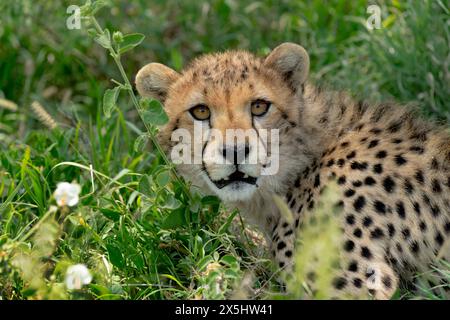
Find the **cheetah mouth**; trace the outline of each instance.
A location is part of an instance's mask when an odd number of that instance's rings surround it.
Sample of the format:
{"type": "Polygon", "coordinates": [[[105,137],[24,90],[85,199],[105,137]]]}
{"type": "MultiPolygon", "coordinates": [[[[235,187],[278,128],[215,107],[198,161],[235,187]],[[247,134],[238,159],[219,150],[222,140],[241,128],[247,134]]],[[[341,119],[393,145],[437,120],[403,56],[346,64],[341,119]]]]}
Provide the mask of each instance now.
{"type": "Polygon", "coordinates": [[[250,176],[240,171],[235,171],[225,179],[217,180],[216,181],[212,180],[215,185],[220,189],[224,188],[226,186],[236,182],[241,182],[253,185],[256,185],[257,178],[255,177],[250,176]]]}

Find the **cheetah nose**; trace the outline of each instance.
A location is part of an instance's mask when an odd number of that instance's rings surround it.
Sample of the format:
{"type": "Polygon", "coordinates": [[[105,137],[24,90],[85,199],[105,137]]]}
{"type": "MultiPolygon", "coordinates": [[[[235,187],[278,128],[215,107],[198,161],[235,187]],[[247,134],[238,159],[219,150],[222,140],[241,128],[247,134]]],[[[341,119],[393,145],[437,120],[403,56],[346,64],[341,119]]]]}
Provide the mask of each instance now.
{"type": "Polygon", "coordinates": [[[244,145],[246,146],[240,147],[236,145],[232,146],[227,146],[222,149],[222,154],[223,158],[236,165],[239,164],[243,163],[244,161],[248,156],[250,152],[250,148],[248,144],[244,145]]]}

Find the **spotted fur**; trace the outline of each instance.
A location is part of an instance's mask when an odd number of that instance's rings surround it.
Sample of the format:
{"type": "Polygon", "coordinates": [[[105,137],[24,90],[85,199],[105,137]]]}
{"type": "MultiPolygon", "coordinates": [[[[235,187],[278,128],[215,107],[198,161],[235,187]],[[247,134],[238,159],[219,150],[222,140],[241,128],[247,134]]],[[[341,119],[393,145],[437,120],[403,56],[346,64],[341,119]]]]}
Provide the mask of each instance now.
{"type": "MultiPolygon", "coordinates": [[[[209,125],[222,130],[229,128],[250,128],[255,124],[248,112],[249,101],[263,97],[272,103],[271,111],[258,122],[261,128],[280,128],[280,169],[276,176],[258,178],[258,187],[247,194],[245,199],[223,198],[228,206],[238,208],[250,219],[258,223],[267,236],[271,251],[279,267],[287,267],[292,263],[296,234],[306,215],[313,213],[321,191],[330,180],[336,180],[341,194],[340,205],[345,213],[337,218],[345,237],[341,252],[348,264],[341,267],[333,283],[337,296],[356,295],[368,293],[379,299],[390,298],[401,283],[411,281],[414,273],[428,270],[430,264],[441,258],[450,262],[450,137],[447,129],[433,122],[421,119],[412,108],[389,103],[371,104],[365,101],[356,101],[344,93],[324,90],[305,81],[308,73],[309,60],[300,47],[293,44],[283,44],[264,59],[242,51],[233,51],[203,56],[196,60],[180,74],[164,66],[152,64],[143,68],[137,76],[137,87],[141,95],[162,99],[171,122],[161,130],[160,140],[167,150],[171,149],[170,135],[176,127],[192,130],[193,120],[185,110],[198,103],[209,105],[214,114],[209,125]],[[283,196],[294,215],[293,222],[286,221],[273,201],[272,194],[283,196]],[[366,282],[374,265],[380,270],[381,287],[373,289],[367,287],[366,282]]],[[[182,174],[206,192],[216,193],[205,181],[205,166],[179,166],[182,174]]]]}

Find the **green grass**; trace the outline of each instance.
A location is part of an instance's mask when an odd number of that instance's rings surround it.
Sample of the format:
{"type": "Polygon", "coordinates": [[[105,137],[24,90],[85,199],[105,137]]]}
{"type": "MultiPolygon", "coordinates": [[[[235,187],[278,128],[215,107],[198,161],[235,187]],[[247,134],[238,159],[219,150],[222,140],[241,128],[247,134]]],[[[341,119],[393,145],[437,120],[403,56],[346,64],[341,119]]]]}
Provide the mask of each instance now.
{"type": "MultiPolygon", "coordinates": [[[[17,111],[0,106],[0,297],[4,299],[41,298],[160,299],[245,297],[266,298],[279,291],[259,234],[247,226],[236,212],[226,212],[216,198],[184,194],[181,182],[167,178],[169,168],[150,143],[136,151],[135,140],[146,130],[130,99],[123,92],[110,118],[105,117],[101,108],[104,91],[114,86],[110,79],[121,81],[121,75],[108,53],[88,36],[86,30],[66,30],[66,7],[76,1],[35,1],[19,0],[0,3],[0,97],[17,103],[17,111]],[[51,211],[56,202],[51,195],[60,181],[77,181],[82,187],[80,203],[69,210],[51,211]],[[74,263],[85,263],[94,275],[94,281],[82,291],[68,292],[63,286],[65,270],[74,263]],[[30,106],[33,101],[39,101],[59,126],[55,129],[47,128],[30,106]]],[[[240,47],[263,55],[282,41],[301,43],[311,55],[311,80],[335,88],[345,88],[353,93],[373,100],[392,99],[403,102],[416,102],[427,116],[450,122],[449,91],[449,9],[443,1],[382,1],[383,29],[370,32],[365,29],[367,1],[330,1],[326,7],[322,1],[174,1],[116,1],[96,14],[101,25],[127,33],[141,32],[147,36],[144,42],[121,59],[129,79],[133,78],[140,66],[150,61],[159,61],[179,70],[198,54],[240,47]]],[[[424,298],[438,298],[425,289],[424,298]]],[[[411,298],[406,291],[398,294],[411,298]]]]}

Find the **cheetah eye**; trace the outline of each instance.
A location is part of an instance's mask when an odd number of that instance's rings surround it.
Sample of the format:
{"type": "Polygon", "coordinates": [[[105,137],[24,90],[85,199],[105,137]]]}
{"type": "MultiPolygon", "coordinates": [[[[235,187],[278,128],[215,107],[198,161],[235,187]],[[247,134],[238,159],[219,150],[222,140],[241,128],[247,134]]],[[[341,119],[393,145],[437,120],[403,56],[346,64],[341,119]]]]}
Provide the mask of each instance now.
{"type": "Polygon", "coordinates": [[[202,121],[206,120],[210,118],[210,110],[206,105],[200,104],[189,109],[190,114],[197,120],[202,121]]]}
{"type": "Polygon", "coordinates": [[[267,113],[271,105],[271,103],[267,101],[260,99],[257,100],[252,102],[251,105],[251,112],[253,116],[262,116],[267,113]]]}

